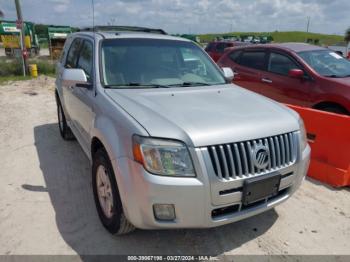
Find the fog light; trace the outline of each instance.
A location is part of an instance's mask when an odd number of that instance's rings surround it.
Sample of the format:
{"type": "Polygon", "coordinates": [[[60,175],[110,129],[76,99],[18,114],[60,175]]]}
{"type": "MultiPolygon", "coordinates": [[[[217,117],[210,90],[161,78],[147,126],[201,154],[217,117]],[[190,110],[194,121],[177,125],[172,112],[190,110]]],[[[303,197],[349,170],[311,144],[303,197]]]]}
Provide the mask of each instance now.
{"type": "Polygon", "coordinates": [[[173,204],[155,204],[154,206],[153,204],[153,209],[155,217],[158,220],[166,220],[164,221],[174,220],[175,218],[175,209],[173,204]]]}

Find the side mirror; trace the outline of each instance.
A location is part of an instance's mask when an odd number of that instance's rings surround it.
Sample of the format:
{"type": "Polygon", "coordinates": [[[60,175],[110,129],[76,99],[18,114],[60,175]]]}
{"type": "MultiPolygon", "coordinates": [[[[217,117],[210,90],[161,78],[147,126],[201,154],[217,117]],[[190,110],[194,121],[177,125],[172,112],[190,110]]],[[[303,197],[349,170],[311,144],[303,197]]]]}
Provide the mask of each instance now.
{"type": "Polygon", "coordinates": [[[223,67],[222,69],[224,76],[227,81],[228,82],[232,82],[232,81],[234,78],[234,73],[231,68],[227,67],[223,67]]]}
{"type": "Polygon", "coordinates": [[[87,77],[85,73],[82,69],[73,69],[67,68],[69,69],[64,69],[62,76],[62,82],[64,86],[76,86],[86,88],[90,88],[91,86],[92,85],[88,82],[87,77]]]}
{"type": "Polygon", "coordinates": [[[304,76],[304,71],[300,69],[290,69],[288,73],[289,77],[293,78],[297,78],[302,79],[304,76]]]}

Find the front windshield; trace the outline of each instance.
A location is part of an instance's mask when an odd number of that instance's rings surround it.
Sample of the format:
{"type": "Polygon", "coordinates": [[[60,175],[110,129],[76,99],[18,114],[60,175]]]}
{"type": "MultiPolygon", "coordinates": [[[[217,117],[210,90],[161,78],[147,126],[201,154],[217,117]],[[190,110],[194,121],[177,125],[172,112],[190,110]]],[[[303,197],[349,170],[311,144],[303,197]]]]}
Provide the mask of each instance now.
{"type": "Polygon", "coordinates": [[[317,72],[321,75],[328,77],[350,77],[350,61],[344,58],[338,54],[332,51],[328,50],[317,50],[311,51],[300,52],[299,55],[303,58],[305,62],[309,65],[317,72]]]}
{"type": "Polygon", "coordinates": [[[160,87],[179,86],[193,86],[225,84],[225,79],[219,70],[201,49],[192,42],[168,40],[150,39],[108,39],[103,41],[101,54],[102,64],[103,83],[109,87],[128,87],[130,88],[138,86],[160,87]]]}

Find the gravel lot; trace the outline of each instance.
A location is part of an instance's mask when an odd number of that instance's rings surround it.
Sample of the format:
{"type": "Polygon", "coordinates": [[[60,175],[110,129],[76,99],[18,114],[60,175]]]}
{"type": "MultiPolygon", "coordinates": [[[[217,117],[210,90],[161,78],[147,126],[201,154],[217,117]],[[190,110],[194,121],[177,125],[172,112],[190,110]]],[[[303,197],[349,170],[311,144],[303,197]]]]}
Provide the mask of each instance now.
{"type": "Polygon", "coordinates": [[[111,237],[100,224],[94,205],[90,179],[90,168],[88,160],[76,142],[66,142],[61,139],[56,125],[56,108],[54,98],[54,79],[43,77],[36,80],[9,83],[0,87],[0,211],[0,254],[160,254],[209,254],[213,255],[232,254],[350,254],[350,188],[336,190],[320,184],[312,180],[306,180],[299,191],[285,203],[275,209],[249,219],[218,228],[198,230],[154,231],[137,230],[133,234],[121,237],[111,237]]]}

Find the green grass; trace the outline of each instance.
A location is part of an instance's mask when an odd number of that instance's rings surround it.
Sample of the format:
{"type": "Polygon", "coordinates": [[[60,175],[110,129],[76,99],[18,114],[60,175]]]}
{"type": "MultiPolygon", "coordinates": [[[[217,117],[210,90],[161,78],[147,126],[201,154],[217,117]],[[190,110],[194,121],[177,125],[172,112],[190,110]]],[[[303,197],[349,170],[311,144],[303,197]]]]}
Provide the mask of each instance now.
{"type": "Polygon", "coordinates": [[[6,59],[1,59],[0,62],[0,77],[12,76],[13,75],[18,75],[18,76],[22,74],[22,63],[17,59],[9,61],[6,61],[6,59]]]}
{"type": "Polygon", "coordinates": [[[26,77],[22,76],[0,76],[0,86],[5,84],[10,81],[20,81],[29,80],[33,78],[30,76],[24,76],[26,77]]]}
{"type": "MultiPolygon", "coordinates": [[[[4,85],[6,83],[10,81],[20,81],[32,79],[30,75],[23,77],[22,68],[22,62],[18,59],[12,59],[0,58],[0,85],[4,85]]],[[[27,64],[36,64],[38,69],[39,76],[44,75],[52,77],[55,77],[55,65],[52,61],[43,59],[29,59],[27,64]]]]}
{"type": "Polygon", "coordinates": [[[36,64],[37,66],[38,72],[39,74],[50,75],[54,75],[55,73],[55,68],[56,68],[55,64],[50,62],[51,61],[37,60],[32,60],[28,62],[31,64],[36,64]]]}
{"type": "Polygon", "coordinates": [[[334,44],[340,42],[344,40],[344,36],[338,35],[333,35],[313,33],[300,32],[298,31],[279,32],[275,32],[236,32],[221,34],[207,34],[199,35],[202,42],[209,42],[213,40],[218,36],[229,35],[234,35],[238,36],[243,35],[253,35],[257,36],[264,35],[271,35],[275,42],[281,43],[286,42],[306,42],[307,39],[313,39],[311,40],[319,39],[319,44],[324,45],[329,45],[334,44]]]}
{"type": "Polygon", "coordinates": [[[40,42],[40,44],[39,44],[41,49],[46,48],[48,48],[48,42],[40,42]]]}
{"type": "MultiPolygon", "coordinates": [[[[21,76],[22,74],[22,64],[20,60],[18,59],[14,59],[8,60],[4,59],[0,59],[0,77],[17,76],[21,76]]],[[[37,66],[39,76],[40,75],[46,75],[53,76],[55,73],[55,65],[52,61],[48,60],[38,59],[29,59],[27,64],[36,64],[37,66]]]]}

